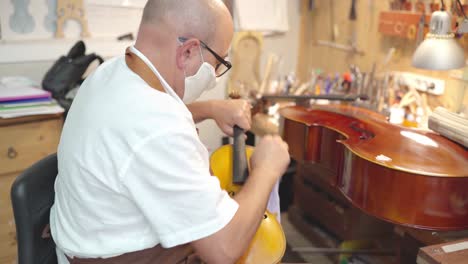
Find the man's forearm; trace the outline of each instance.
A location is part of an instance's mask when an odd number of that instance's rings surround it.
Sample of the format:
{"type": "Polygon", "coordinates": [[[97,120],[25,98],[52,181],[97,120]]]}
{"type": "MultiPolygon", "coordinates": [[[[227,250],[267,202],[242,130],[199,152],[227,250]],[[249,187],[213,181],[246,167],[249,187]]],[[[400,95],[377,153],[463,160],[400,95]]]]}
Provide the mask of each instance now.
{"type": "Polygon", "coordinates": [[[248,247],[251,240],[255,234],[263,218],[269,196],[275,182],[273,181],[265,181],[265,177],[273,179],[274,178],[262,174],[267,173],[275,173],[268,170],[259,169],[252,172],[248,180],[239,193],[236,194],[234,198],[239,203],[239,208],[231,221],[222,229],[208,238],[206,238],[192,244],[197,252],[203,260],[209,263],[233,263],[244,254],[248,247]]]}
{"type": "Polygon", "coordinates": [[[211,100],[207,101],[201,101],[192,103],[187,105],[187,107],[192,114],[195,123],[198,123],[203,121],[207,119],[213,118],[212,113],[214,105],[215,103],[216,105],[216,100],[211,100]]]}
{"type": "MultiPolygon", "coordinates": [[[[263,218],[271,191],[276,182],[274,181],[265,181],[265,178],[274,178],[263,174],[268,173],[277,173],[272,171],[257,169],[259,170],[252,171],[249,179],[243,187],[240,192],[235,195],[234,199],[238,202],[239,206],[238,211],[234,217],[233,222],[240,221],[232,227],[231,243],[239,246],[249,244],[245,241],[250,241],[255,234],[263,218]]],[[[247,250],[246,246],[243,250],[247,250]]]]}
{"type": "Polygon", "coordinates": [[[257,169],[259,170],[252,171],[248,180],[239,192],[233,198],[238,202],[239,206],[238,210],[229,224],[221,230],[223,236],[226,243],[222,248],[229,247],[230,252],[226,254],[232,254],[233,259],[236,259],[245,253],[262,220],[270,194],[275,182],[271,181],[265,181],[265,178],[274,178],[262,174],[271,172],[267,170],[257,169]]]}

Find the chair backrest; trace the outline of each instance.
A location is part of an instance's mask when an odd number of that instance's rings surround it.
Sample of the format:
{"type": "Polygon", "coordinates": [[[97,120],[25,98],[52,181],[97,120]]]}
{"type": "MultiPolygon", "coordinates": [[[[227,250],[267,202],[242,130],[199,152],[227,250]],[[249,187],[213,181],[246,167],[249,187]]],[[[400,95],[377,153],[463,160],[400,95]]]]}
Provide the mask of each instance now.
{"type": "Polygon", "coordinates": [[[18,256],[19,264],[56,264],[57,261],[54,242],[50,235],[49,222],[50,209],[54,202],[54,183],[58,172],[57,165],[57,155],[53,154],[39,161],[22,173],[14,182],[11,189],[11,197],[16,227],[18,246],[18,256]]]}

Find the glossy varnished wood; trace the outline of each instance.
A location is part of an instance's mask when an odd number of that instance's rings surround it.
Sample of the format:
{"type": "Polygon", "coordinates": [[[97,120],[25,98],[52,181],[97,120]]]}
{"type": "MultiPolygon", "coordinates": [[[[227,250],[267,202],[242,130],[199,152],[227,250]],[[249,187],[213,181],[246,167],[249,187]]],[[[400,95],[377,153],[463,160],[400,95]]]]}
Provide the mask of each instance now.
{"type": "Polygon", "coordinates": [[[56,119],[62,118],[62,113],[58,113],[56,114],[37,115],[31,116],[27,116],[15,118],[8,118],[6,119],[0,118],[0,127],[4,126],[15,125],[24,123],[37,122],[45,120],[56,119]]]}
{"type": "MultiPolygon", "coordinates": [[[[260,223],[254,236],[250,242],[249,240],[249,246],[244,255],[235,264],[279,263],[284,255],[286,248],[286,239],[282,228],[275,215],[267,211],[260,223]]],[[[235,196],[240,190],[242,186],[234,183],[233,169],[235,165],[234,159],[233,146],[229,145],[224,145],[214,151],[210,157],[210,167],[213,174],[219,179],[220,187],[228,192],[231,196],[235,196]]],[[[245,147],[246,156],[249,160],[253,152],[253,147],[245,147]]]]}
{"type": "Polygon", "coordinates": [[[434,230],[468,229],[468,151],[459,145],[434,133],[400,127],[387,123],[384,117],[370,111],[349,106],[309,109],[301,107],[282,108],[281,113],[284,118],[284,138],[290,145],[292,156],[301,161],[320,164],[336,173],[336,187],[356,206],[368,213],[391,222],[412,227],[434,230]],[[301,146],[299,142],[305,133],[305,140],[301,146]]]}

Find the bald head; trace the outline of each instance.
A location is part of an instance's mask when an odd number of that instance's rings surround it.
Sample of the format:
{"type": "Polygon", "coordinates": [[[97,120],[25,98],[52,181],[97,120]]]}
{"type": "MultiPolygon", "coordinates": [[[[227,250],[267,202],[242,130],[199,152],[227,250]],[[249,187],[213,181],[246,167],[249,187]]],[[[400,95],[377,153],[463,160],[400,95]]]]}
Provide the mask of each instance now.
{"type": "Polygon", "coordinates": [[[142,26],[163,26],[176,33],[180,36],[197,38],[211,45],[220,30],[227,26],[232,26],[232,21],[228,10],[222,0],[149,0],[144,9],[142,21],[142,26]]]}
{"type": "Polygon", "coordinates": [[[185,78],[195,75],[205,61],[215,68],[221,63],[214,54],[222,57],[227,55],[233,35],[233,25],[232,18],[227,8],[221,0],[148,0],[144,10],[142,19],[135,46],[138,50],[144,54],[157,69],[162,76],[181,98],[185,91],[185,78]],[[178,41],[179,36],[188,39],[182,43],[178,41]],[[202,45],[201,40],[210,47],[210,51],[202,45]]]}

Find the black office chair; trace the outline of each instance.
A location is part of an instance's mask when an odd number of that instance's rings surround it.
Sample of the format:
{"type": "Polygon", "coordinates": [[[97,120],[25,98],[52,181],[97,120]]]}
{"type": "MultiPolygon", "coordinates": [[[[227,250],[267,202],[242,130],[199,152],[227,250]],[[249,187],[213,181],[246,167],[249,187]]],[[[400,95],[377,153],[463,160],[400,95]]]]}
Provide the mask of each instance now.
{"type": "Polygon", "coordinates": [[[57,261],[54,242],[50,235],[49,222],[50,209],[54,202],[54,183],[58,172],[57,165],[57,155],[53,154],[39,161],[22,173],[14,182],[11,189],[11,197],[16,225],[16,229],[18,245],[18,264],[57,264],[57,261]]]}

